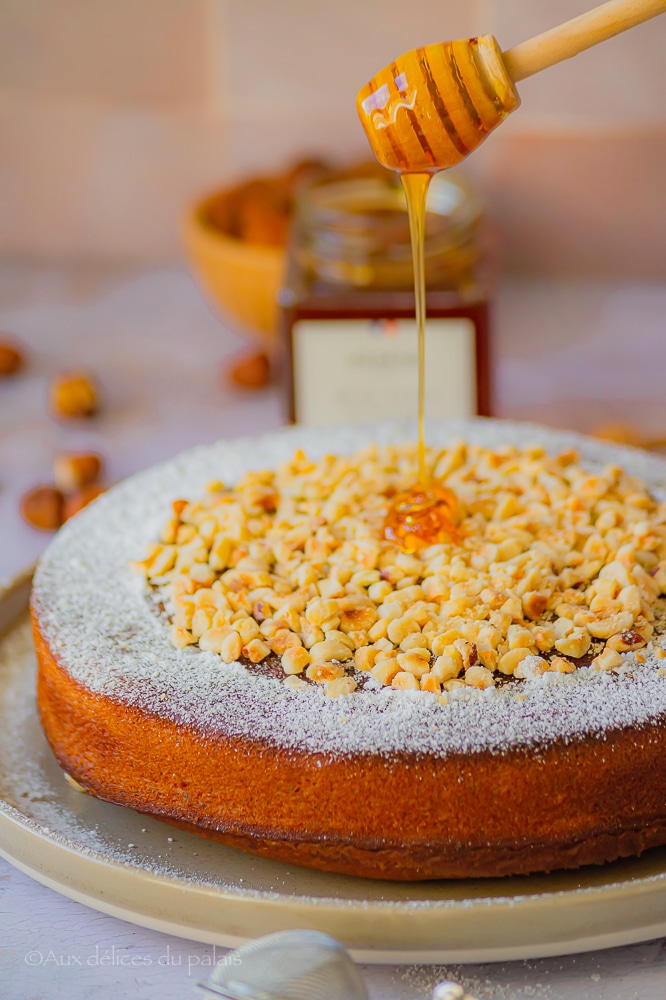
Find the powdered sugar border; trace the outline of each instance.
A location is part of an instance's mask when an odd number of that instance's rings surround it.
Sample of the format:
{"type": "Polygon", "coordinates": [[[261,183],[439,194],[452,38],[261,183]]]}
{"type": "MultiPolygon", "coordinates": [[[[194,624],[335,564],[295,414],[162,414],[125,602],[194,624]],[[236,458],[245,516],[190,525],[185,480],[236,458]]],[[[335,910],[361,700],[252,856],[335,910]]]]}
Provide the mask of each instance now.
{"type": "MultiPolygon", "coordinates": [[[[289,457],[298,446],[315,458],[327,453],[350,453],[372,441],[382,444],[414,440],[415,428],[409,423],[384,424],[320,429],[292,428],[257,438],[243,438],[194,449],[121,483],[62,529],[45,553],[36,572],[33,599],[47,642],[75,679],[90,689],[205,731],[247,736],[287,748],[338,755],[361,753],[392,754],[398,752],[443,755],[540,746],[643,723],[666,714],[666,678],[656,674],[660,662],[647,656],[644,666],[625,653],[634,679],[582,669],[571,675],[548,674],[523,686],[524,701],[517,700],[511,687],[463,692],[442,707],[433,696],[417,692],[361,691],[337,700],[324,699],[321,690],[289,691],[279,680],[250,675],[242,665],[224,666],[216,655],[189,648],[176,650],[144,600],[142,584],[127,567],[154,538],[165,519],[169,501],[180,496],[197,498],[211,478],[233,482],[248,470],[271,466],[289,457]]],[[[575,434],[555,432],[539,426],[481,419],[428,424],[427,443],[440,446],[460,437],[485,446],[542,444],[552,453],[575,446],[591,469],[614,461],[658,490],[666,483],[666,461],[634,449],[606,445],[575,434]]]]}

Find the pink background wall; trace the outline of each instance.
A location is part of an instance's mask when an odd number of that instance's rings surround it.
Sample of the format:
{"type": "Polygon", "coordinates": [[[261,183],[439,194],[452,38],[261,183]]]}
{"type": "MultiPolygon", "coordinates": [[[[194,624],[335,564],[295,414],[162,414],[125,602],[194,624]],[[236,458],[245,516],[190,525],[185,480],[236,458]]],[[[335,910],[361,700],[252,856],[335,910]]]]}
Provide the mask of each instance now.
{"type": "MultiPolygon", "coordinates": [[[[374,71],[413,45],[492,31],[505,48],[588,8],[590,0],[318,0],[3,0],[0,4],[0,252],[3,256],[142,261],[177,258],[181,254],[180,217],[197,193],[253,170],[273,171],[303,153],[327,153],[344,161],[367,150],[354,110],[354,92],[374,71]]],[[[502,233],[506,264],[514,271],[664,277],[666,264],[666,15],[519,85],[524,106],[472,157],[468,168],[477,178],[502,233]]]]}

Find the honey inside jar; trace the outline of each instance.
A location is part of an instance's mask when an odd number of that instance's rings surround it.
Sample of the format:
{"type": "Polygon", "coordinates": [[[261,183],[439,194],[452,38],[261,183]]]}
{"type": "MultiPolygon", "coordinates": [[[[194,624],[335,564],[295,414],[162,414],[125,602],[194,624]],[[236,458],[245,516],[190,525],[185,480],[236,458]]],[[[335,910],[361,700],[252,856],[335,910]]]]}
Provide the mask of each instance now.
{"type": "MultiPolygon", "coordinates": [[[[288,419],[307,425],[375,420],[410,419],[418,390],[418,367],[414,341],[414,272],[406,198],[399,174],[365,162],[351,175],[344,171],[304,191],[299,200],[280,303],[280,340],[286,363],[283,369],[288,419]]],[[[459,418],[492,414],[490,295],[494,274],[493,257],[483,231],[480,200],[468,180],[454,170],[434,175],[428,189],[424,254],[428,323],[426,334],[429,371],[438,373],[426,382],[426,411],[431,418],[459,418]]]]}

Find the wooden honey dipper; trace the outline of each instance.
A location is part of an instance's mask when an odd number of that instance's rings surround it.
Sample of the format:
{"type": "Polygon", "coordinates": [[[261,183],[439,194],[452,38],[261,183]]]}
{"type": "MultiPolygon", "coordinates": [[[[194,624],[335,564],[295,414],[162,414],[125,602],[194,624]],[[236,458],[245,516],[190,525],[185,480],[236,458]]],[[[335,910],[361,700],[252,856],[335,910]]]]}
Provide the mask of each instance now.
{"type": "Polygon", "coordinates": [[[503,53],[493,35],[429,45],[409,51],[378,73],[358,94],[356,107],[376,158],[386,167],[404,172],[432,172],[449,167],[465,158],[521,102],[514,84],[665,11],[666,0],[610,0],[604,4],[528,40],[503,53]]]}

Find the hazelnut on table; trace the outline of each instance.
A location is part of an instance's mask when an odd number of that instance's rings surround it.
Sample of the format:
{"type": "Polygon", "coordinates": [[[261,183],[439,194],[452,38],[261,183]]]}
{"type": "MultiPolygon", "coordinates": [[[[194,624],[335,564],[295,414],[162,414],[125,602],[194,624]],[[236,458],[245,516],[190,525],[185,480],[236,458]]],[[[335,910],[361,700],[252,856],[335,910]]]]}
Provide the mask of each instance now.
{"type": "Polygon", "coordinates": [[[20,502],[20,511],[23,518],[27,523],[38,530],[47,531],[56,531],[65,521],[65,498],[59,490],[49,486],[42,486],[34,489],[24,494],[20,502]]]}
{"type": "Polygon", "coordinates": [[[72,419],[93,417],[99,410],[99,396],[96,381],[90,373],[85,371],[73,371],[53,376],[49,386],[49,400],[52,411],[56,417],[63,417],[72,419]]]}
{"type": "Polygon", "coordinates": [[[269,385],[271,375],[269,358],[263,351],[243,357],[229,368],[226,374],[227,379],[234,385],[246,389],[258,389],[269,385]]]}
{"type": "Polygon", "coordinates": [[[97,482],[102,474],[103,462],[101,455],[94,453],[85,453],[63,452],[55,457],[53,464],[53,475],[55,486],[64,493],[71,493],[97,482]]]}
{"type": "Polygon", "coordinates": [[[10,376],[16,373],[23,367],[24,359],[19,349],[12,343],[4,339],[0,339],[0,378],[10,376]]]}

